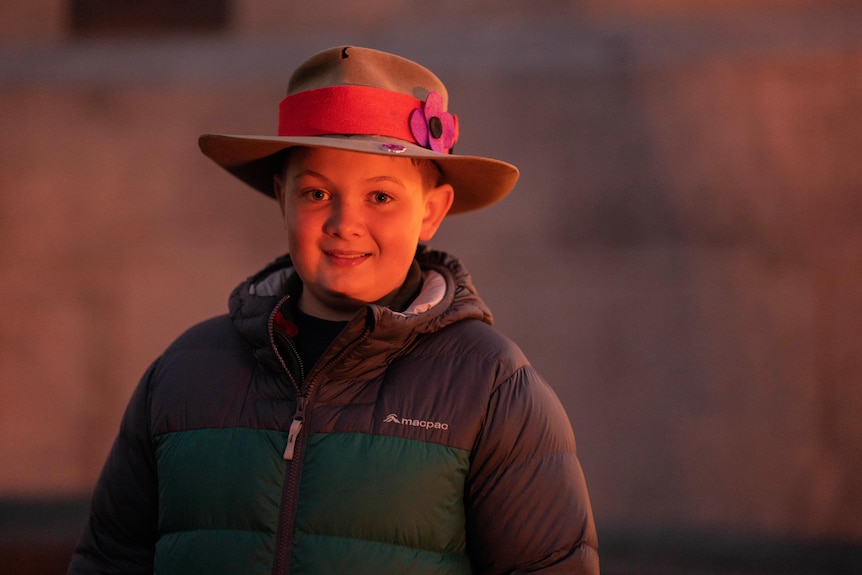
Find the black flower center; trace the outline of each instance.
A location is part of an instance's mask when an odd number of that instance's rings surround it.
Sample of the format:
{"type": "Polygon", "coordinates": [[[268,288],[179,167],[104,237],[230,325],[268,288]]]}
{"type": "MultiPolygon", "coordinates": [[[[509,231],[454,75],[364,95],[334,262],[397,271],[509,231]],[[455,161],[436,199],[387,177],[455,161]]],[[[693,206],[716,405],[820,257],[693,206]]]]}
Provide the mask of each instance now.
{"type": "Polygon", "coordinates": [[[441,137],[443,133],[443,127],[441,119],[436,116],[434,116],[429,119],[429,130],[432,137],[436,139],[441,137]]]}

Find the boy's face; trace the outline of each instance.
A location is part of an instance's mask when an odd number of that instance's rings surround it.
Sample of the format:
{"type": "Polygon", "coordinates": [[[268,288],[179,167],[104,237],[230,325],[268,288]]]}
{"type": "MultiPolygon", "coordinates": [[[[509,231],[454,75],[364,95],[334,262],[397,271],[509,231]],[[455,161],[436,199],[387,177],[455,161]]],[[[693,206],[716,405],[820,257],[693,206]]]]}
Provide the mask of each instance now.
{"type": "Polygon", "coordinates": [[[421,170],[408,158],[384,156],[323,148],[294,148],[291,152],[284,174],[275,177],[275,191],[283,213],[292,260],[304,286],[299,305],[305,313],[326,319],[347,319],[363,304],[374,302],[385,305],[404,282],[419,242],[431,240],[452,203],[453,189],[447,184],[427,189],[421,170]]]}

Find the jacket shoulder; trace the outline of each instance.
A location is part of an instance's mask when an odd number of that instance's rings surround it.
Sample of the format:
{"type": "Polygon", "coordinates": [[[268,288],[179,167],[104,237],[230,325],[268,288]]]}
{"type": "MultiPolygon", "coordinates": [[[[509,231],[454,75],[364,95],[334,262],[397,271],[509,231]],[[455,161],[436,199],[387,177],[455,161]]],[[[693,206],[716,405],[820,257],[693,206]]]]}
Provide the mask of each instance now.
{"type": "Polygon", "coordinates": [[[240,341],[239,336],[227,314],[217,316],[201,322],[189,328],[173,341],[164,352],[165,356],[176,353],[198,349],[227,348],[232,348],[238,345],[240,341]]]}
{"type": "Polygon", "coordinates": [[[254,418],[254,409],[244,413],[242,407],[246,401],[259,402],[274,411],[284,397],[279,380],[274,376],[261,373],[253,351],[238,334],[228,316],[218,316],[195,325],[177,338],[154,363],[149,382],[150,418],[153,435],[167,432],[223,426],[227,424],[241,426],[260,427],[260,418],[254,418]]]}
{"type": "Polygon", "coordinates": [[[510,338],[484,321],[473,319],[469,319],[454,323],[441,330],[434,335],[434,346],[447,353],[456,354],[461,357],[468,358],[472,361],[489,362],[496,366],[503,378],[515,371],[529,365],[529,361],[519,346],[510,338]]]}

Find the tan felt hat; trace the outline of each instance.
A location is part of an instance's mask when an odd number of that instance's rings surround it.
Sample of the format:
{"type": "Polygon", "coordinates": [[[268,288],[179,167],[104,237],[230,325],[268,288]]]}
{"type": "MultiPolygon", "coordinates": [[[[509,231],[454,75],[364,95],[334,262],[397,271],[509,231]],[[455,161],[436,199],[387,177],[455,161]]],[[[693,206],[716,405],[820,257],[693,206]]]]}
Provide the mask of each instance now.
{"type": "Polygon", "coordinates": [[[287,97],[280,103],[278,136],[268,136],[202,134],[198,141],[203,153],[238,178],[264,194],[274,196],[273,176],[280,167],[280,152],[294,146],[332,148],[374,154],[431,159],[439,166],[445,179],[456,191],[450,214],[474,210],[498,201],[515,186],[519,173],[516,167],[503,161],[480,157],[455,155],[451,152],[458,138],[458,118],[447,111],[448,93],[442,82],[431,72],[419,64],[390,53],[359,47],[338,47],[318,53],[299,67],[289,79],[287,97]]]}

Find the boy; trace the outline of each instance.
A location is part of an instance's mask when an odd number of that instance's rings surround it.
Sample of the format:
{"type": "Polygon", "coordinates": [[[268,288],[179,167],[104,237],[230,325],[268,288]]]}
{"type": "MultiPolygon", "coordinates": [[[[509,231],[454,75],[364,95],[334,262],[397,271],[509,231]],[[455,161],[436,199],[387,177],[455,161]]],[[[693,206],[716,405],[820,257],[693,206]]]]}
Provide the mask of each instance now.
{"type": "Polygon", "coordinates": [[[280,110],[279,137],[202,135],[201,150],[234,175],[277,200],[284,218],[290,253],[239,286],[230,297],[230,314],[204,322],[185,333],[150,367],[135,392],[93,496],[91,516],[71,563],[70,573],[253,574],[598,572],[595,527],[570,425],[561,404],[514,344],[491,328],[491,316],[461,264],[451,256],[425,248],[447,214],[485,207],[508,193],[519,175],[514,166],[496,160],[451,154],[458,132],[457,118],[448,112],[446,88],[431,72],[409,60],[374,50],[346,46],[317,54],[294,72],[280,110]]]}

